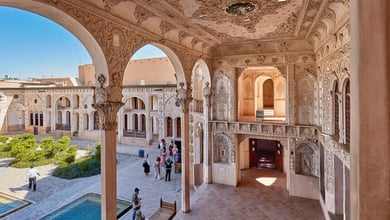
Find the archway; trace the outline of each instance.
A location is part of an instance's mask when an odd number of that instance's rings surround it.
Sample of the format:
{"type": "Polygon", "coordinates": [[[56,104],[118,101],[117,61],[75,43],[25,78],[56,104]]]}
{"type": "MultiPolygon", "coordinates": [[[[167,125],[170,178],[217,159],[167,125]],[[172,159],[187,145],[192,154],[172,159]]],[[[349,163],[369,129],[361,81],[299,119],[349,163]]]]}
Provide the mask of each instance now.
{"type": "Polygon", "coordinates": [[[108,74],[108,68],[106,60],[103,52],[99,44],[95,39],[93,35],[83,26],[79,22],[69,15],[62,11],[54,7],[50,7],[49,5],[34,1],[15,0],[11,1],[5,0],[0,0],[0,6],[6,6],[20,9],[28,11],[45,17],[55,22],[63,27],[71,33],[78,38],[78,39],[84,46],[90,55],[94,65],[97,72],[106,76],[106,79],[109,79],[108,74]]]}

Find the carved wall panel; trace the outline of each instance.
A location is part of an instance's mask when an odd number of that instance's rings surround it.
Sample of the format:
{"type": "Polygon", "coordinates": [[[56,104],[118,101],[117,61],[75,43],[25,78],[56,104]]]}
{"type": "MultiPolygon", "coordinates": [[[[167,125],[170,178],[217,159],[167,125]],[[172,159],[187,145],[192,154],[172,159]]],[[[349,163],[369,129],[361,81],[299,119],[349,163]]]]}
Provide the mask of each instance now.
{"type": "Polygon", "coordinates": [[[229,136],[222,134],[216,134],[214,140],[215,140],[214,149],[214,163],[230,163],[235,161],[231,159],[234,158],[234,154],[235,155],[231,139],[229,136]]]}
{"type": "Polygon", "coordinates": [[[231,88],[229,79],[222,73],[221,73],[216,77],[214,91],[213,93],[215,94],[214,101],[215,105],[214,118],[217,120],[221,120],[225,121],[229,120],[229,114],[231,109],[230,106],[231,102],[231,98],[230,97],[232,92],[233,92],[231,88]]]}
{"type": "Polygon", "coordinates": [[[296,121],[299,124],[311,125],[315,124],[314,115],[315,107],[314,103],[315,85],[315,79],[313,76],[312,70],[307,67],[296,66],[296,86],[295,105],[296,113],[295,111],[296,121]]]}
{"type": "Polygon", "coordinates": [[[298,174],[319,177],[320,164],[319,161],[319,150],[317,145],[313,142],[306,140],[301,143],[300,143],[295,152],[295,172],[298,174]]]}

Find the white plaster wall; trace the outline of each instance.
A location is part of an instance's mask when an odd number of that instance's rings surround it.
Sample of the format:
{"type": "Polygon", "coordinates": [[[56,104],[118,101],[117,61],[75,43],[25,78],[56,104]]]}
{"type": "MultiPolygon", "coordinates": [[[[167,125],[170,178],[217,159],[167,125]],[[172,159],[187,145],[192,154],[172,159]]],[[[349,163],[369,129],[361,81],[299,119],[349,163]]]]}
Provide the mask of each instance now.
{"type": "Polygon", "coordinates": [[[227,164],[214,163],[212,169],[212,182],[214,183],[227,184],[225,185],[237,186],[236,178],[237,179],[236,165],[235,163],[227,164]]]}
{"type": "Polygon", "coordinates": [[[307,176],[291,173],[290,176],[290,183],[289,192],[291,196],[297,196],[312,199],[318,200],[320,195],[319,188],[319,179],[314,177],[307,176]]]}
{"type": "Polygon", "coordinates": [[[247,138],[241,142],[239,146],[239,168],[242,169],[248,169],[250,167],[249,152],[249,139],[247,138]]]}

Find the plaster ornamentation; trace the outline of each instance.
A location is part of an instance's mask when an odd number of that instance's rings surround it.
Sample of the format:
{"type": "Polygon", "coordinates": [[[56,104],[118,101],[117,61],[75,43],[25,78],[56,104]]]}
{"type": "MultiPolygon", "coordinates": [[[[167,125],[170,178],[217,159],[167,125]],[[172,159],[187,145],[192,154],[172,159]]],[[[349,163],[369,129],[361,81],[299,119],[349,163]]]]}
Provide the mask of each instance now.
{"type": "Polygon", "coordinates": [[[126,0],[102,0],[104,4],[104,8],[107,10],[111,10],[112,7],[120,3],[121,2],[128,1],[126,0]]]}
{"type": "Polygon", "coordinates": [[[191,94],[188,90],[184,88],[184,84],[182,81],[180,84],[179,82],[180,89],[179,87],[176,91],[176,100],[180,103],[181,111],[184,113],[189,111],[189,105],[192,100],[191,95],[191,94]]]}
{"type": "Polygon", "coordinates": [[[326,188],[329,193],[333,194],[334,192],[334,179],[335,181],[334,172],[334,154],[327,150],[325,150],[325,154],[326,162],[325,160],[326,166],[325,164],[326,169],[325,170],[326,184],[326,188]]]}
{"type": "Polygon", "coordinates": [[[98,83],[94,90],[95,90],[94,97],[93,96],[94,103],[105,103],[107,100],[107,90],[104,88],[103,87],[106,80],[104,75],[100,74],[97,79],[98,83]]]}
{"type": "Polygon", "coordinates": [[[219,120],[227,121],[230,109],[229,110],[228,105],[230,98],[229,82],[227,77],[223,75],[217,76],[217,77],[215,81],[215,93],[216,95],[214,101],[216,105],[216,113],[215,117],[218,121],[219,120]]]}
{"type": "Polygon", "coordinates": [[[92,106],[99,112],[100,122],[100,128],[103,130],[116,130],[117,128],[117,113],[121,107],[122,107],[123,103],[96,103],[92,106]]]}
{"type": "Polygon", "coordinates": [[[188,34],[182,31],[180,31],[178,35],[178,41],[181,42],[190,35],[188,35],[188,34]]]}
{"type": "Polygon", "coordinates": [[[285,55],[285,59],[287,63],[293,63],[297,62],[298,58],[298,56],[296,55],[285,55]]]}
{"type": "Polygon", "coordinates": [[[163,36],[168,32],[175,29],[175,27],[170,23],[164,20],[160,23],[159,27],[161,31],[161,33],[163,36]]]}
{"type": "Polygon", "coordinates": [[[298,132],[296,128],[294,127],[287,127],[287,136],[292,137],[296,137],[298,136],[298,132]]]}
{"type": "Polygon", "coordinates": [[[274,132],[272,132],[276,135],[280,136],[284,135],[284,131],[283,127],[275,126],[274,128],[274,132]]]}
{"type": "Polygon", "coordinates": [[[227,135],[221,134],[216,134],[215,140],[214,155],[214,163],[230,163],[230,158],[231,151],[230,153],[231,143],[230,139],[227,135]]]}
{"type": "Polygon", "coordinates": [[[319,177],[320,164],[319,161],[319,150],[315,143],[311,142],[312,141],[305,140],[299,144],[295,152],[295,167],[296,165],[295,172],[303,175],[319,177]]]}
{"type": "Polygon", "coordinates": [[[136,23],[141,24],[149,18],[153,17],[154,16],[152,12],[151,12],[147,9],[141,6],[137,5],[134,12],[134,15],[138,22],[136,23]]]}
{"type": "Polygon", "coordinates": [[[283,37],[290,36],[294,33],[295,29],[299,14],[298,12],[293,12],[288,18],[286,22],[279,25],[274,32],[266,34],[266,37],[269,38],[283,37]]]}
{"type": "Polygon", "coordinates": [[[265,62],[266,56],[262,55],[258,55],[256,59],[257,62],[261,64],[263,64],[265,62]]]}

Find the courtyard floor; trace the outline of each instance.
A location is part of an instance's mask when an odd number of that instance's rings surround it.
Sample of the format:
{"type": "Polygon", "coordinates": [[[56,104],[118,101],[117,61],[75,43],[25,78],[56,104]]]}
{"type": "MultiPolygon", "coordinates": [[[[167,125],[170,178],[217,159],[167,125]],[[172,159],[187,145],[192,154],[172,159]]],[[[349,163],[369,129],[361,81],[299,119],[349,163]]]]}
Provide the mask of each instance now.
{"type": "MultiPolygon", "coordinates": [[[[249,169],[241,171],[242,181],[238,187],[229,186],[218,184],[204,184],[195,190],[191,190],[191,210],[188,214],[180,212],[181,202],[181,173],[173,173],[172,181],[156,180],[152,168],[150,176],[144,176],[142,165],[142,158],[137,156],[140,148],[136,147],[117,145],[118,156],[117,177],[117,194],[119,199],[130,201],[135,186],[140,188],[140,197],[142,197],[142,211],[148,219],[158,208],[160,197],[169,202],[176,201],[179,211],[174,219],[193,220],[203,219],[212,220],[239,220],[243,219],[280,220],[294,219],[299,220],[320,220],[325,219],[318,201],[289,196],[286,187],[286,176],[278,171],[270,170],[249,169]],[[259,178],[275,180],[271,185],[267,186],[260,182],[259,178]]],[[[1,180],[0,191],[32,202],[34,203],[2,219],[6,220],[36,220],[89,192],[100,193],[100,175],[91,177],[68,180],[57,178],[50,175],[56,166],[52,165],[37,167],[41,174],[38,179],[36,192],[29,191],[26,176],[28,169],[20,169],[8,167],[9,159],[1,159],[0,164],[0,174],[1,180]]],[[[148,148],[142,148],[149,156],[152,165],[158,153],[156,142],[148,148]]],[[[75,140],[71,142],[81,147],[92,146],[93,142],[75,140]]],[[[131,211],[120,219],[124,220],[131,219],[131,211]]]]}

